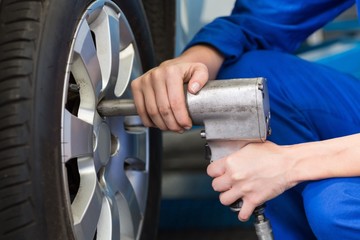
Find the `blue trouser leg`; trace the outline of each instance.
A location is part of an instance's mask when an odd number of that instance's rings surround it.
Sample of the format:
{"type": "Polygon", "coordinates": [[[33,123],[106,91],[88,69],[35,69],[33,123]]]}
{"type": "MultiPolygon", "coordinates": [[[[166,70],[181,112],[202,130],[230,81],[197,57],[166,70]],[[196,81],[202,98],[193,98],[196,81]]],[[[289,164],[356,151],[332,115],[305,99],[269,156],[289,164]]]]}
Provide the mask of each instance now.
{"type": "MultiPolygon", "coordinates": [[[[254,51],[244,55],[239,61],[224,65],[219,73],[218,78],[223,79],[243,77],[265,77],[268,81],[271,111],[271,122],[272,134],[268,139],[278,144],[283,145],[322,140],[356,133],[360,133],[360,80],[348,75],[318,64],[308,62],[288,54],[272,51],[254,51]]],[[[271,220],[273,227],[275,239],[360,239],[360,177],[352,178],[338,178],[302,183],[267,203],[267,213],[271,220]]]]}

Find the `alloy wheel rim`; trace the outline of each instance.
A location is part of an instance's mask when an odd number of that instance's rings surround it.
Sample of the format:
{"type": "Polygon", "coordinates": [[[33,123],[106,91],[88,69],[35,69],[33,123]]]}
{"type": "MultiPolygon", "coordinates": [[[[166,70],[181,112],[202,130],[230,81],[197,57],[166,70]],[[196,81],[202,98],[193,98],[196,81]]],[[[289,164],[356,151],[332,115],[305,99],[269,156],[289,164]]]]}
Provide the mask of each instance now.
{"type": "Polygon", "coordinates": [[[131,98],[129,82],[142,73],[142,69],[135,42],[131,29],[123,13],[112,1],[100,0],[89,5],[78,24],[71,46],[64,84],[62,124],[62,157],[64,173],[64,185],[68,186],[67,193],[68,200],[71,205],[69,211],[73,225],[74,233],[77,239],[137,239],[141,231],[147,198],[149,169],[148,148],[148,130],[144,128],[136,128],[136,132],[124,128],[124,122],[130,121],[124,117],[116,117],[108,118],[100,116],[96,109],[99,102],[104,99],[131,98]]]}

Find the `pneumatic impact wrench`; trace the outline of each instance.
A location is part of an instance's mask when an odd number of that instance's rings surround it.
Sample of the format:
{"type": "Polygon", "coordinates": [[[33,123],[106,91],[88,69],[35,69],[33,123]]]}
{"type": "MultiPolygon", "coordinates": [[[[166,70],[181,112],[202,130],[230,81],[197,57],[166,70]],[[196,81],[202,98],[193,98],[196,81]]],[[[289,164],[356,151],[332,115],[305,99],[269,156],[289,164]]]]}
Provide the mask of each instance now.
{"type": "MultiPolygon", "coordinates": [[[[269,100],[266,81],[264,78],[250,78],[246,79],[240,79],[209,81],[201,91],[195,95],[187,92],[187,106],[194,125],[203,125],[205,129],[201,133],[201,137],[206,138],[206,158],[211,161],[215,161],[230,154],[252,142],[265,142],[267,137],[271,131],[269,123],[270,119],[270,111],[269,100]]],[[[270,223],[264,214],[264,205],[257,207],[253,213],[255,220],[255,229],[259,240],[269,240],[273,239],[272,231],[270,223]]],[[[240,199],[229,207],[236,212],[240,211],[243,201],[240,199]]]]}
{"type": "MultiPolygon", "coordinates": [[[[263,78],[245,78],[241,79],[221,80],[210,81],[202,88],[200,92],[194,95],[188,92],[186,94],[187,105],[189,113],[194,125],[200,125],[205,127],[200,136],[206,139],[206,155],[208,160],[214,161],[230,154],[252,142],[265,142],[267,137],[270,133],[270,111],[268,94],[266,80],[263,78]]],[[[136,111],[135,106],[132,100],[118,99],[120,100],[104,100],[98,104],[98,112],[103,116],[136,115],[136,111]]],[[[264,215],[264,205],[256,208],[253,214],[255,218],[254,226],[259,240],[272,240],[273,238],[271,226],[269,221],[264,215]]],[[[242,204],[242,200],[240,199],[229,207],[234,211],[240,211],[242,204]]]]}

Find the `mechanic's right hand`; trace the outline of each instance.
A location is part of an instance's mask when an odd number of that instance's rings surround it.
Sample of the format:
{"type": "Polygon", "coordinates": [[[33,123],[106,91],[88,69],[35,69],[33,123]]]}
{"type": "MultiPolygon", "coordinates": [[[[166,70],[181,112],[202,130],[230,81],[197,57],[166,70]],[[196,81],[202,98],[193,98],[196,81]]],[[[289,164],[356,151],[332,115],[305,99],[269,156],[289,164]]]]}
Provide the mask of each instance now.
{"type": "Polygon", "coordinates": [[[147,127],[157,127],[163,130],[169,130],[181,133],[192,128],[192,123],[186,105],[184,90],[184,83],[188,83],[188,91],[195,95],[205,84],[209,78],[208,68],[203,63],[183,62],[176,58],[171,60],[166,61],[159,66],[150,70],[143,75],[133,81],[131,85],[134,99],[137,111],[142,120],[143,124],[147,127]]]}

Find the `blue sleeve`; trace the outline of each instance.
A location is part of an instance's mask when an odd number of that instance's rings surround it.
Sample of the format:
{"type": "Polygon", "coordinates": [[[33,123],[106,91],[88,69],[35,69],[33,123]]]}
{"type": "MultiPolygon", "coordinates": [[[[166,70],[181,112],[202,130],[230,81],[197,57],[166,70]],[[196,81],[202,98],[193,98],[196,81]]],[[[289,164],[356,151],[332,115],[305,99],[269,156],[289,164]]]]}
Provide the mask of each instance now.
{"type": "Polygon", "coordinates": [[[355,0],[295,0],[237,0],[230,16],[218,18],[201,29],[186,48],[198,44],[207,44],[213,46],[224,55],[227,60],[236,59],[245,52],[256,49],[271,49],[283,51],[292,52],[297,49],[302,42],[312,33],[323,26],[355,3],[355,0]]]}

